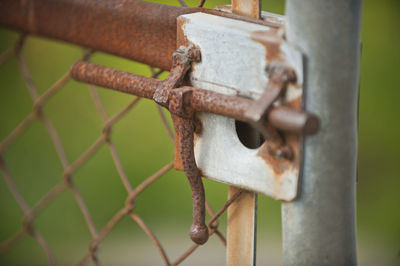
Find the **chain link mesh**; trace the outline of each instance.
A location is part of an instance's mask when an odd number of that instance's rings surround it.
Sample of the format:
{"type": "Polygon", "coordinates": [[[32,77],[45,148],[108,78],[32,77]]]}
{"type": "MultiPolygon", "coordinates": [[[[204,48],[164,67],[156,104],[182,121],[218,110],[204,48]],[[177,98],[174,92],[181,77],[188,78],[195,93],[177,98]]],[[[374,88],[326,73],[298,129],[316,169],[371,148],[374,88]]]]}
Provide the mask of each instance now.
{"type": "MultiPolygon", "coordinates": [[[[106,112],[96,88],[92,85],[88,86],[92,99],[103,122],[102,134],[94,141],[90,147],[73,162],[69,162],[57,131],[53,124],[42,110],[43,106],[70,80],[70,72],[66,73],[40,96],[32,80],[32,77],[22,52],[23,47],[27,36],[21,35],[14,46],[0,56],[0,65],[13,56],[16,56],[21,74],[30,95],[34,103],[32,112],[0,143],[0,169],[11,193],[23,212],[24,216],[21,228],[11,238],[0,244],[0,254],[9,250],[23,238],[27,236],[33,237],[45,252],[50,265],[56,265],[55,257],[49,245],[34,225],[36,216],[41,212],[59,195],[64,191],[69,189],[73,194],[74,198],[80,209],[92,238],[87,255],[80,260],[78,265],[86,265],[91,261],[96,265],[100,264],[98,256],[99,246],[106,237],[123,217],[128,216],[142,229],[155,245],[165,265],[178,265],[194,252],[200,246],[195,244],[190,247],[179,257],[175,261],[171,261],[161,243],[145,222],[134,210],[136,198],[149,186],[173,168],[173,162],[168,163],[133,189],[127,177],[111,135],[111,128],[134,107],[140,101],[139,97],[134,98],[127,106],[111,117],[106,112]],[[63,180],[56,185],[32,207],[28,205],[19,191],[3,157],[5,150],[25,132],[35,121],[40,121],[44,126],[52,142],[59,159],[63,167],[63,180]],[[74,176],[81,166],[85,164],[103,145],[108,146],[114,164],[128,195],[124,206],[119,210],[114,215],[103,228],[96,228],[90,212],[78,188],[74,183],[74,176]]],[[[210,236],[215,234],[226,247],[226,242],[225,238],[218,228],[218,219],[227,209],[231,203],[240,197],[242,191],[238,190],[217,212],[213,212],[210,204],[206,201],[206,208],[211,218],[208,223],[210,236]]],[[[174,135],[160,106],[157,105],[158,113],[171,141],[174,141],[174,135]]],[[[152,77],[157,78],[162,72],[150,67],[152,77]]],[[[85,50],[83,56],[83,60],[89,60],[92,52],[85,50]]],[[[203,6],[205,1],[201,0],[197,6],[203,6]]],[[[179,0],[182,6],[187,6],[184,1],[179,0]]]]}

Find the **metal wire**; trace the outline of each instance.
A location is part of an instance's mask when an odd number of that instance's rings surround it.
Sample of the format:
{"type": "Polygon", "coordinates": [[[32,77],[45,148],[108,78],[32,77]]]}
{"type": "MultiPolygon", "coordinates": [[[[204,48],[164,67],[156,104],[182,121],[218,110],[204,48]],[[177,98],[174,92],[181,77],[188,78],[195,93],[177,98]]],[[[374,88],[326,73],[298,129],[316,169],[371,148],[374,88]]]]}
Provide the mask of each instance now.
{"type": "MultiPolygon", "coordinates": [[[[203,7],[206,1],[207,0],[200,0],[197,5],[197,7],[203,7]]],[[[177,0],[181,6],[187,7],[188,6],[186,2],[183,0],[177,0]]]]}
{"type": "MultiPolygon", "coordinates": [[[[167,164],[135,188],[130,183],[112,139],[111,132],[112,127],[140,102],[140,98],[135,98],[124,108],[111,118],[106,112],[97,90],[93,85],[89,85],[89,90],[97,110],[103,121],[103,127],[101,135],[96,139],[90,147],[71,163],[68,160],[57,130],[42,110],[44,106],[70,80],[69,71],[40,96],[32,80],[32,77],[22,52],[26,37],[22,34],[15,45],[0,56],[0,63],[4,63],[8,59],[15,55],[24,81],[34,104],[33,110],[0,144],[0,168],[9,190],[24,213],[24,217],[21,228],[13,237],[0,244],[0,253],[6,252],[19,242],[23,237],[32,236],[42,248],[47,256],[50,265],[55,265],[55,257],[49,245],[40,233],[35,229],[35,220],[38,214],[45,210],[48,205],[64,191],[69,189],[73,194],[74,198],[80,209],[92,237],[87,254],[80,260],[79,265],[85,265],[91,261],[96,265],[100,264],[98,253],[100,244],[119,222],[123,217],[128,216],[142,229],[155,245],[165,265],[177,265],[181,263],[197,249],[198,245],[191,246],[179,257],[173,261],[170,260],[161,242],[146,223],[134,210],[136,199],[144,190],[173,168],[173,161],[167,164]],[[8,168],[4,155],[5,150],[17,140],[35,121],[40,121],[44,126],[53,144],[63,168],[62,180],[46,194],[32,207],[28,205],[15,184],[11,172],[8,168]],[[81,166],[85,164],[103,145],[108,146],[114,164],[127,193],[125,204],[109,221],[104,228],[97,229],[90,212],[79,190],[74,184],[74,176],[81,166]]],[[[210,236],[215,234],[221,241],[226,246],[226,240],[218,228],[218,218],[224,213],[231,203],[241,196],[241,189],[214,214],[208,202],[206,204],[207,210],[211,218],[208,223],[210,236]]],[[[174,134],[161,108],[157,106],[158,112],[162,121],[171,140],[174,141],[174,134]]],[[[157,77],[163,72],[150,68],[153,78],[157,77]]],[[[84,51],[83,60],[89,60],[92,51],[84,51]]]]}

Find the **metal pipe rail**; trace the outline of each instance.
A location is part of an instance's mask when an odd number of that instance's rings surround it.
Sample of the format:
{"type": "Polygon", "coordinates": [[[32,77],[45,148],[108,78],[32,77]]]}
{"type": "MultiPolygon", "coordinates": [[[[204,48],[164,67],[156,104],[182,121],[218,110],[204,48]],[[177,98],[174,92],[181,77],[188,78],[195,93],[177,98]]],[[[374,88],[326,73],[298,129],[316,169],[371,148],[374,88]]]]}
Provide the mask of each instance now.
{"type": "Polygon", "coordinates": [[[0,24],[25,32],[65,41],[87,47],[97,51],[101,51],[137,61],[166,70],[170,69],[172,61],[171,55],[176,49],[176,18],[181,15],[196,12],[202,9],[195,8],[175,7],[138,1],[108,0],[99,1],[91,0],[71,0],[67,1],[39,0],[18,1],[12,0],[1,0],[0,5],[0,24]]]}
{"type": "Polygon", "coordinates": [[[177,30],[177,17],[184,14],[201,12],[243,20],[276,28],[278,25],[270,22],[243,17],[233,14],[202,8],[177,7],[133,0],[104,0],[100,1],[94,0],[71,0],[65,1],[43,0],[27,0],[23,1],[7,0],[0,0],[0,24],[24,32],[60,40],[86,47],[98,51],[109,53],[169,71],[172,65],[172,53],[176,50],[177,30]]]}

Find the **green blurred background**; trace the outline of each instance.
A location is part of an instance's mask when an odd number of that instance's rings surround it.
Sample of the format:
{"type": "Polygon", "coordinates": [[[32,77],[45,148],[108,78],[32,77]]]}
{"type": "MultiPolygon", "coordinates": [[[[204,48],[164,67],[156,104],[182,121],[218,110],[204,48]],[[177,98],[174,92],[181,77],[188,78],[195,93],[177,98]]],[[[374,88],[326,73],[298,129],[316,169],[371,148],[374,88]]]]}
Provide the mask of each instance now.
{"type": "MultiPolygon", "coordinates": [[[[363,43],[361,77],[359,139],[359,176],[357,188],[357,222],[358,254],[360,265],[400,265],[400,176],[397,168],[400,146],[400,121],[397,101],[400,97],[400,0],[365,0],[363,11],[362,38],[363,43]]],[[[135,186],[164,165],[172,160],[173,147],[161,123],[155,106],[152,102],[143,100],[114,127],[112,136],[130,181],[135,186]]],[[[135,210],[150,227],[165,246],[171,260],[179,256],[191,243],[187,234],[191,221],[191,193],[183,173],[172,170],[138,197],[135,210]]],[[[36,122],[16,142],[7,149],[4,156],[17,187],[29,205],[33,206],[45,193],[62,179],[62,167],[42,123],[36,122]]],[[[92,144],[102,131],[102,121],[94,105],[87,86],[71,81],[45,105],[44,111],[59,132],[69,160],[73,161],[92,144]]],[[[35,223],[37,229],[49,243],[56,256],[57,262],[62,265],[72,265],[85,255],[91,238],[79,209],[70,191],[65,191],[40,214],[35,223]]],[[[98,229],[103,227],[107,222],[124,204],[126,193],[113,163],[107,146],[103,146],[73,177],[86,202],[98,229]]],[[[161,265],[162,261],[152,243],[132,220],[124,218],[104,241],[99,254],[105,265],[161,265]]],[[[35,37],[29,37],[23,52],[27,60],[36,86],[41,94],[69,69],[70,65],[81,57],[82,49],[78,47],[35,37]]],[[[0,140],[4,139],[32,110],[32,102],[19,72],[16,58],[12,58],[0,67],[0,140]]],[[[281,265],[281,246],[280,203],[260,195],[259,199],[257,265],[281,265]]],[[[20,228],[23,214],[0,176],[0,242],[8,239],[20,228]]],[[[33,264],[44,265],[47,261],[42,250],[32,238],[26,237],[7,253],[0,255],[0,265],[33,264]]],[[[225,256],[224,247],[214,237],[182,265],[223,265],[225,256]]],[[[93,62],[144,75],[150,75],[148,67],[134,62],[104,54],[98,53],[91,58],[93,62]]],[[[101,89],[99,93],[109,115],[115,114],[132,100],[132,96],[101,89]]],[[[216,211],[227,199],[227,185],[205,180],[207,198],[216,211]]],[[[16,32],[0,28],[0,53],[12,46],[18,36],[16,32]]],[[[285,1],[279,0],[263,1],[263,10],[283,14],[285,1]]],[[[206,1],[206,8],[230,3],[228,1],[206,1]]],[[[153,2],[176,5],[174,0],[153,2]]],[[[221,229],[225,230],[225,215],[221,220],[221,229]]],[[[187,4],[195,6],[196,1],[187,0],[187,4]]]]}

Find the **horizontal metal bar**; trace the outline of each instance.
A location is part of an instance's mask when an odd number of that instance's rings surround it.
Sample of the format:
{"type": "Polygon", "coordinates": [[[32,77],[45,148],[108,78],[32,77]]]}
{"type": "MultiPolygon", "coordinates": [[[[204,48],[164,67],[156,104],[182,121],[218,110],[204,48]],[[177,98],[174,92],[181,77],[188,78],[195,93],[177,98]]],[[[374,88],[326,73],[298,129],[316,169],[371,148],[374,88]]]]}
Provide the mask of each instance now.
{"type": "MultiPolygon", "coordinates": [[[[71,66],[71,76],[76,80],[134,95],[145,98],[152,99],[157,87],[163,82],[153,78],[137,75],[84,61],[80,61],[71,66]]],[[[176,90],[189,88],[192,90],[191,105],[194,111],[201,112],[206,112],[224,116],[246,122],[250,122],[244,113],[251,107],[256,101],[241,97],[226,95],[212,91],[189,87],[176,88],[176,90]]],[[[274,127],[283,130],[293,132],[309,134],[314,133],[315,124],[311,120],[315,118],[303,112],[292,110],[288,111],[285,107],[272,107],[265,120],[274,127]]]]}
{"type": "Polygon", "coordinates": [[[277,106],[270,110],[268,114],[268,119],[269,123],[274,125],[275,127],[285,131],[292,132],[299,132],[299,128],[303,129],[303,132],[300,132],[306,135],[313,134],[318,131],[319,127],[319,121],[318,117],[309,113],[305,112],[298,111],[288,107],[284,106],[277,106]]]}
{"type": "Polygon", "coordinates": [[[152,99],[157,87],[161,84],[161,80],[149,77],[142,76],[122,71],[99,65],[83,61],[79,61],[71,67],[71,76],[76,80],[111,89],[145,98],[152,99]]]}
{"type": "Polygon", "coordinates": [[[197,12],[204,12],[227,17],[249,21],[270,26],[278,26],[271,23],[243,18],[237,15],[201,8],[176,7],[134,0],[65,0],[61,1],[49,0],[26,0],[22,1],[10,0],[0,0],[0,25],[28,33],[56,39],[90,48],[94,50],[109,53],[166,70],[170,70],[172,63],[172,53],[176,50],[177,26],[176,20],[179,15],[197,12]]]}
{"type": "Polygon", "coordinates": [[[170,6],[138,1],[114,0],[104,0],[100,1],[90,0],[71,0],[65,1],[43,0],[28,0],[24,1],[2,0],[0,4],[0,24],[29,33],[36,34],[69,42],[120,56],[154,66],[166,70],[170,69],[172,61],[171,54],[176,48],[176,19],[179,15],[196,12],[202,9],[170,6]]]}

